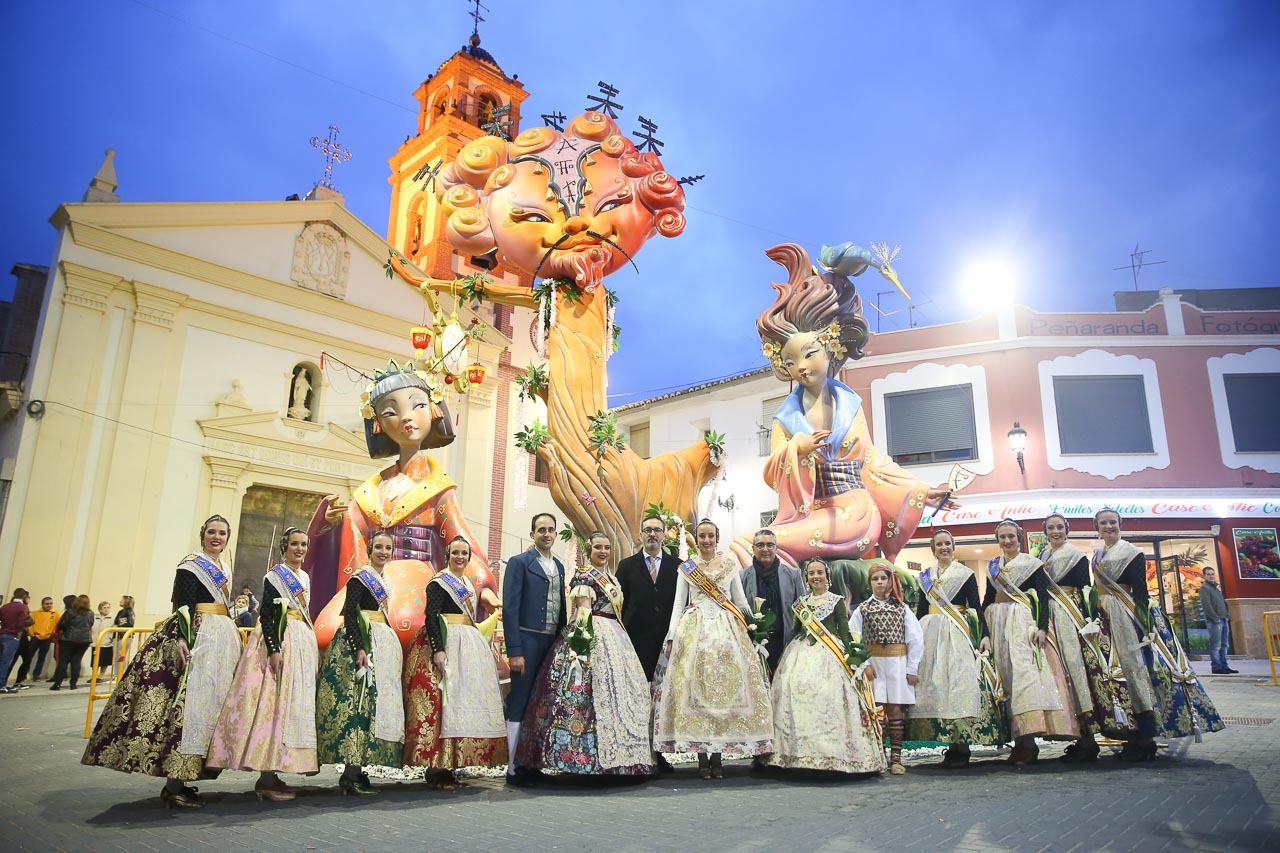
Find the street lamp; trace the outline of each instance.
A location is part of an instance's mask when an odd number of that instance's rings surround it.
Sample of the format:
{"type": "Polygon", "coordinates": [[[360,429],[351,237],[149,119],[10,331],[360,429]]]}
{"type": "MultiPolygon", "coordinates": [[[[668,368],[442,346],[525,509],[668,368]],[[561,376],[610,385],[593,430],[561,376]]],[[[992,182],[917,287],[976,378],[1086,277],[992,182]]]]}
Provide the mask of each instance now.
{"type": "Polygon", "coordinates": [[[1026,472],[1024,456],[1028,434],[1026,430],[1021,427],[1019,422],[1015,421],[1013,427],[1007,434],[1010,444],[1010,448],[1016,455],[1021,474],[1025,476],[1026,472]]]}
{"type": "Polygon", "coordinates": [[[731,513],[735,510],[735,500],[734,495],[730,494],[727,499],[725,498],[717,498],[717,504],[731,513]]]}

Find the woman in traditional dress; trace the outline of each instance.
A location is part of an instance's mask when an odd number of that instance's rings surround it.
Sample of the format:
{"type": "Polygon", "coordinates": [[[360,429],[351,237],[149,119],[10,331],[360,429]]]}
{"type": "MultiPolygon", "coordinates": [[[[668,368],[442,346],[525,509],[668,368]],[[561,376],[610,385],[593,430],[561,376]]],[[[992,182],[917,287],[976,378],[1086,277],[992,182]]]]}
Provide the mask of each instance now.
{"type": "Polygon", "coordinates": [[[276,774],[283,772],[311,775],[317,773],[315,688],[318,669],[319,654],[309,615],[309,577],[302,567],[308,547],[308,535],[298,527],[288,527],[277,545],[282,561],[264,575],[259,622],[249,638],[215,729],[207,760],[207,766],[260,772],[254,791],[259,800],[289,801],[297,795],[276,774]]]}
{"type": "Polygon", "coordinates": [[[1096,620],[1090,617],[1084,596],[1090,585],[1089,557],[1068,540],[1070,528],[1065,516],[1054,512],[1045,519],[1043,527],[1048,543],[1044,566],[1050,581],[1048,585],[1051,635],[1060,654],[1072,692],[1080,731],[1079,740],[1067,747],[1063,759],[1066,763],[1095,761],[1101,751],[1093,736],[1100,732],[1109,737],[1128,738],[1133,732],[1130,724],[1131,706],[1127,711],[1119,700],[1125,691],[1116,692],[1116,672],[1108,665],[1110,641],[1101,631],[1096,620]]]}
{"type": "Polygon", "coordinates": [[[370,563],[347,581],[342,623],[322,659],[316,705],[318,759],[321,764],[345,764],[338,786],[343,794],[369,795],[378,793],[363,770],[365,765],[400,767],[403,754],[405,713],[402,688],[403,651],[398,637],[388,624],[387,606],[391,593],[384,570],[395,550],[392,534],[382,530],[370,537],[370,563]]]}
{"type": "Polygon", "coordinates": [[[158,626],[135,655],[102,712],[82,758],[83,764],[168,777],[160,799],[169,808],[198,808],[205,805],[196,788],[183,784],[201,778],[213,730],[229,689],[241,649],[238,631],[230,618],[231,574],[222,566],[221,555],[230,537],[230,523],[218,514],[205,521],[200,530],[201,553],[189,555],[179,563],[172,594],[175,613],[158,626]]]}
{"type": "Polygon", "coordinates": [[[370,536],[383,529],[393,536],[394,554],[384,571],[390,596],[386,609],[391,626],[407,648],[425,621],[424,591],[431,579],[445,568],[445,544],[461,534],[473,550],[467,573],[479,596],[478,619],[497,606],[496,583],[477,540],[468,525],[457,498],[455,483],[427,451],[453,443],[455,436],[440,377],[407,364],[403,368],[393,362],[366,389],[362,411],[368,455],[376,460],[396,456],[394,463],[364,482],[347,505],[331,494],[321,502],[308,529],[312,543],[307,562],[317,602],[328,602],[316,617],[315,627],[320,649],[325,650],[342,620],[344,588],[352,574],[369,562],[370,536]]]}
{"type": "Polygon", "coordinates": [[[651,706],[650,692],[644,669],[620,620],[623,602],[621,589],[609,568],[612,546],[606,534],[595,532],[589,538],[588,566],[579,568],[569,582],[569,622],[552,646],[537,677],[520,731],[516,765],[578,775],[647,776],[653,772],[649,727],[651,706]],[[574,651],[571,637],[590,643],[584,656],[574,651]]]}
{"type": "MultiPolygon", "coordinates": [[[[778,516],[769,526],[778,536],[778,558],[792,565],[800,565],[807,557],[837,555],[849,560],[874,557],[877,544],[890,562],[913,535],[928,504],[957,507],[946,487],[933,488],[909,474],[873,445],[860,395],[835,378],[848,359],[860,359],[869,336],[867,323],[860,313],[861,299],[851,281],[841,274],[817,272],[804,249],[792,243],[770,248],[765,254],[788,271],[788,283],[774,283],[775,303],[756,319],[757,331],[777,379],[796,385],[773,417],[770,456],[763,471],[766,482],[778,492],[778,516]]],[[[751,537],[743,536],[731,548],[743,566],[751,565],[751,537]]]]}
{"type": "Polygon", "coordinates": [[[492,649],[481,629],[492,631],[496,612],[488,625],[476,625],[477,592],[465,573],[472,557],[468,540],[458,535],[448,545],[448,568],[429,583],[426,590],[425,624],[409,649],[405,668],[406,732],[403,764],[428,768],[428,784],[446,790],[460,786],[452,771],[467,766],[497,767],[506,765],[506,731],[498,672],[492,649]]]}
{"type": "Polygon", "coordinates": [[[1120,754],[1122,761],[1145,761],[1156,757],[1156,736],[1185,737],[1223,729],[1224,725],[1212,702],[1207,697],[1160,608],[1150,604],[1146,580],[1146,556],[1135,546],[1121,538],[1121,518],[1114,510],[1104,509],[1095,514],[1095,527],[1104,544],[1095,554],[1093,562],[1094,578],[1099,594],[1100,626],[1111,644],[1123,674],[1129,705],[1135,713],[1136,732],[1130,736],[1120,754]]]}
{"type": "Polygon", "coordinates": [[[923,655],[923,635],[914,613],[905,605],[896,570],[892,565],[881,562],[870,567],[868,575],[873,595],[855,608],[850,618],[849,629],[866,646],[869,656],[866,673],[871,682],[874,699],[884,707],[890,745],[889,771],[896,776],[907,772],[900,759],[905,731],[904,708],[914,704],[919,664],[923,655]]]}
{"type": "Polygon", "coordinates": [[[1021,551],[1023,530],[1016,522],[1006,519],[998,524],[995,533],[1002,555],[990,561],[987,597],[984,607],[1002,683],[1009,695],[1009,718],[1015,746],[1007,760],[1018,767],[1038,760],[1037,736],[1049,739],[1075,739],[1079,733],[1072,697],[1058,653],[1049,639],[1048,578],[1040,561],[1021,551]]]}
{"type": "Polygon", "coordinates": [[[806,565],[805,574],[811,592],[793,605],[794,625],[771,686],[775,728],[773,754],[764,762],[772,766],[857,773],[879,773],[886,769],[883,736],[864,675],[855,675],[847,660],[848,647],[852,640],[849,630],[849,616],[844,597],[830,591],[830,569],[824,561],[814,558],[806,565]],[[859,690],[857,680],[863,680],[864,691],[859,690]]]}
{"type": "Polygon", "coordinates": [[[713,522],[703,519],[694,531],[698,554],[681,565],[670,623],[664,646],[669,663],[656,700],[654,750],[665,753],[697,752],[702,778],[722,778],[722,756],[749,757],[771,753],[773,730],[772,705],[761,661],[747,633],[754,611],[744,598],[737,561],[716,550],[720,532],[713,522]]]}
{"type": "Polygon", "coordinates": [[[921,595],[916,610],[924,640],[924,652],[918,671],[919,681],[915,688],[916,701],[909,713],[906,738],[913,741],[936,741],[948,744],[941,766],[949,769],[967,766],[970,760],[970,744],[1002,746],[1009,738],[1003,688],[995,665],[989,660],[990,640],[986,632],[977,578],[973,570],[954,560],[954,540],[949,530],[934,530],[929,544],[937,563],[920,574],[921,595]]]}

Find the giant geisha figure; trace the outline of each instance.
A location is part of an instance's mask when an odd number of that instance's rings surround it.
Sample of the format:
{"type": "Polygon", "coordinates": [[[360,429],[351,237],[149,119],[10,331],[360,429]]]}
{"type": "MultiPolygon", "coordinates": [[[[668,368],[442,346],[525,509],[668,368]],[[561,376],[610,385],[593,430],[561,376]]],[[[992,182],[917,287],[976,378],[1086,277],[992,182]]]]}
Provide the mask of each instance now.
{"type": "Polygon", "coordinates": [[[445,543],[460,535],[468,541],[472,555],[466,574],[476,588],[482,608],[492,610],[498,605],[495,582],[476,537],[471,533],[456,497],[454,481],[426,451],[448,445],[455,437],[439,376],[416,369],[412,362],[401,368],[392,362],[385,373],[377,372],[366,393],[362,409],[368,450],[373,459],[396,456],[396,462],[363,482],[348,505],[331,496],[325,498],[314,515],[308,531],[313,544],[308,556],[308,570],[313,580],[313,602],[328,602],[314,621],[319,647],[326,648],[341,620],[347,580],[369,563],[369,543],[373,534],[385,529],[394,538],[394,558],[383,568],[389,595],[386,605],[390,623],[405,646],[423,626],[425,615],[424,591],[431,578],[445,567],[445,543]]]}
{"type": "MultiPolygon", "coordinates": [[[[779,506],[775,521],[768,526],[777,534],[779,559],[796,566],[811,558],[860,560],[876,557],[876,545],[891,562],[915,531],[928,505],[954,506],[945,487],[934,488],[907,473],[873,445],[860,395],[835,378],[848,358],[861,358],[869,330],[860,313],[861,300],[852,282],[837,272],[820,273],[811,263],[806,250],[792,243],[768,249],[767,256],[787,269],[789,281],[772,285],[777,292],[774,304],[757,318],[757,332],[777,378],[797,385],[777,411],[772,426],[771,454],[764,471],[765,481],[778,492],[779,506]]],[[[744,566],[751,564],[750,537],[740,537],[732,548],[744,566]]]]}

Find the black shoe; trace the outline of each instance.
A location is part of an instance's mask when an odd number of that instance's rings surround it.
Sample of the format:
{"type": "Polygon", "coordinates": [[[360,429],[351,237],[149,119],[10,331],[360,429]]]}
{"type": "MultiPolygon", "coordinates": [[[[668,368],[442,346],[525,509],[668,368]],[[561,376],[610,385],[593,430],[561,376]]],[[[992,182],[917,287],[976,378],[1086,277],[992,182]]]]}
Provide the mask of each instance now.
{"type": "Polygon", "coordinates": [[[181,792],[173,793],[167,788],[162,789],[161,798],[165,807],[172,809],[194,809],[202,807],[205,803],[203,799],[199,797],[196,789],[185,785],[181,792]]]}
{"type": "Polygon", "coordinates": [[[1126,741],[1118,757],[1121,761],[1130,762],[1142,762],[1154,760],[1157,754],[1158,746],[1154,740],[1136,741],[1126,741]]]}
{"type": "Polygon", "coordinates": [[[1211,674],[1229,674],[1235,672],[1235,670],[1214,668],[1211,670],[1211,674]]]}
{"type": "Polygon", "coordinates": [[[1225,675],[1226,674],[1238,674],[1238,671],[1232,668],[1228,667],[1223,671],[1225,675]]]}
{"type": "Polygon", "coordinates": [[[657,773],[674,773],[674,768],[668,760],[660,753],[658,753],[655,764],[657,773]]]}
{"type": "Polygon", "coordinates": [[[50,690],[55,691],[59,691],[62,689],[60,685],[61,684],[55,683],[50,687],[50,690]]]}

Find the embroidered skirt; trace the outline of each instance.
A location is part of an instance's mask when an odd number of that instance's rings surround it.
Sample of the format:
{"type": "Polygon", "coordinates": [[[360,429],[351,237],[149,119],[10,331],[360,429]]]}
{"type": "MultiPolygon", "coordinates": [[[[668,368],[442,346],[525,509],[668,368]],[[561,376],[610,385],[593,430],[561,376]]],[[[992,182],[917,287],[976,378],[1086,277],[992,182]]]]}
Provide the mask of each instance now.
{"type": "Polygon", "coordinates": [[[139,648],[104,707],[83,754],[82,764],[188,781],[201,778],[205,765],[205,755],[216,717],[228,689],[239,652],[238,632],[229,617],[212,614],[196,614],[192,619],[197,638],[188,661],[186,683],[177,643],[181,635],[177,614],[166,619],[139,648]]]}
{"type": "Polygon", "coordinates": [[[1004,688],[1009,695],[1009,714],[1012,736],[1036,735],[1047,738],[1076,738],[1080,727],[1071,711],[1068,686],[1060,658],[1051,645],[1046,645],[1038,657],[1033,637],[1037,631],[1030,608],[1014,602],[997,602],[986,609],[996,662],[1004,688]]]}
{"type": "Polygon", "coordinates": [[[774,719],[774,750],[766,763],[785,768],[800,768],[857,773],[881,772],[887,768],[883,741],[873,724],[870,711],[861,705],[852,680],[828,648],[801,636],[789,643],[783,654],[771,688],[774,719]]]}
{"type": "Polygon", "coordinates": [[[432,664],[432,654],[425,628],[419,632],[410,648],[406,662],[404,686],[406,711],[406,732],[403,760],[404,765],[441,769],[453,769],[470,766],[497,767],[507,764],[506,733],[497,667],[489,644],[474,626],[450,623],[446,643],[447,703],[443,705],[438,674],[432,664]]]}
{"type": "MultiPolygon", "coordinates": [[[[1101,631],[1090,635],[1091,642],[1085,641],[1067,609],[1056,598],[1050,597],[1049,602],[1052,629],[1069,682],[1073,710],[1089,733],[1124,739],[1134,735],[1134,713],[1123,685],[1123,673],[1117,666],[1112,673],[1108,664],[1111,639],[1101,631]],[[1096,649],[1091,640],[1097,640],[1096,649]]],[[[1071,597],[1080,613],[1084,612],[1083,596],[1080,592],[1067,590],[1066,594],[1071,597]]]]}
{"type": "Polygon", "coordinates": [[[386,624],[376,622],[370,625],[373,636],[374,651],[371,669],[359,683],[356,679],[357,669],[355,655],[347,646],[344,626],[339,627],[324,655],[319,677],[316,704],[317,738],[317,758],[320,764],[344,764],[400,767],[403,753],[403,701],[401,685],[402,650],[394,633],[386,624]],[[399,732],[395,732],[395,719],[398,713],[400,722],[399,732]]]}
{"type": "Polygon", "coordinates": [[[968,633],[962,630],[945,614],[929,614],[920,620],[924,641],[924,654],[920,664],[915,704],[908,709],[907,740],[992,745],[1001,745],[1009,739],[1007,720],[1002,703],[996,702],[983,676],[968,633]]]}
{"type": "Polygon", "coordinates": [[[649,775],[652,771],[649,727],[651,706],[645,672],[624,629],[616,620],[597,615],[593,622],[595,633],[588,661],[574,668],[575,657],[564,635],[558,636],[539,671],[521,728],[516,764],[584,775],[649,775]]]}
{"type": "Polygon", "coordinates": [[[237,668],[227,699],[215,728],[207,760],[207,766],[250,771],[313,773],[317,771],[315,698],[319,656],[315,634],[303,620],[289,619],[286,624],[282,653],[282,667],[278,678],[270,672],[268,661],[269,654],[260,628],[253,630],[237,668]]]}

